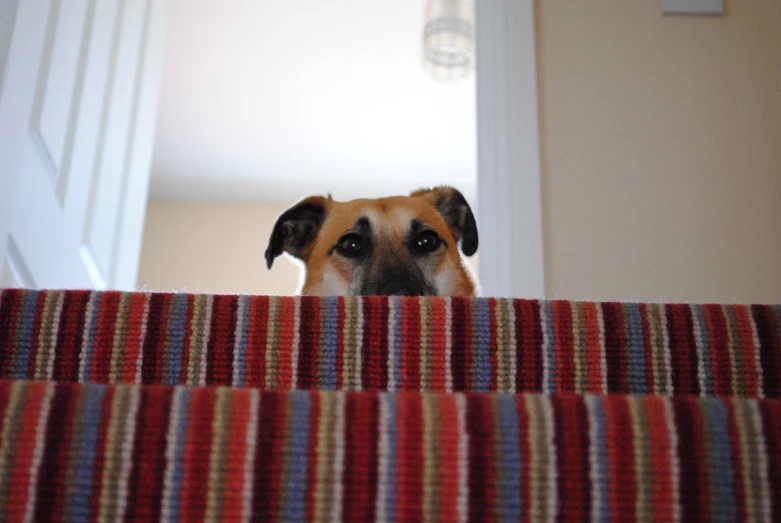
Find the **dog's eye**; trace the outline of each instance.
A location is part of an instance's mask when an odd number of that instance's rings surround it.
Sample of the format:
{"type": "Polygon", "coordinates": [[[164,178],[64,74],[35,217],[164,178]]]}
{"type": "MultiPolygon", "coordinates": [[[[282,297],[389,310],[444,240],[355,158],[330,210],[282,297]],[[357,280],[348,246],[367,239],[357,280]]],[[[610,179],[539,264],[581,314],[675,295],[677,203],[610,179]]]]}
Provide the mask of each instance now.
{"type": "Polygon", "coordinates": [[[416,252],[423,254],[430,253],[436,250],[441,243],[439,237],[432,231],[426,231],[413,240],[412,247],[416,252]]]}
{"type": "Polygon", "coordinates": [[[343,256],[349,258],[355,258],[363,256],[366,251],[366,243],[361,236],[354,234],[348,234],[342,237],[336,247],[337,251],[343,256]]]}

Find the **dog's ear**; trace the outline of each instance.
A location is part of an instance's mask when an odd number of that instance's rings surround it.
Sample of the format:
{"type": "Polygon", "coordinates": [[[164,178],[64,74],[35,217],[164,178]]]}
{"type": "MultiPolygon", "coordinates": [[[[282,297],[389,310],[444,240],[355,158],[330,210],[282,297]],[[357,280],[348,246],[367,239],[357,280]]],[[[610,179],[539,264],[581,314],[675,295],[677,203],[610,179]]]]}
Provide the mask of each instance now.
{"type": "Polygon", "coordinates": [[[428,199],[444,218],[457,242],[461,243],[461,251],[467,256],[472,256],[478,249],[478,232],[475,218],[469,205],[461,193],[453,187],[441,186],[430,189],[421,189],[412,193],[411,197],[422,197],[428,199]]]}
{"type": "Polygon", "coordinates": [[[272,267],[275,258],[285,252],[305,261],[313,243],[325,219],[328,208],[329,199],[318,196],[314,196],[304,199],[280,215],[272,231],[265,255],[268,268],[272,267]]]}

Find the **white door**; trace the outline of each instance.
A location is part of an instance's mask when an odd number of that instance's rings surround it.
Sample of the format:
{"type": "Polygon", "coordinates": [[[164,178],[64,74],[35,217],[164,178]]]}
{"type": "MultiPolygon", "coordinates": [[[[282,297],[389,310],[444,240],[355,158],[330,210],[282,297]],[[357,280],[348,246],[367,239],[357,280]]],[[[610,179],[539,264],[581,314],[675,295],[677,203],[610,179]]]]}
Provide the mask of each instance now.
{"type": "Polygon", "coordinates": [[[129,290],[134,287],[145,211],[163,51],[165,0],[10,0],[9,12],[15,12],[6,52],[3,48],[3,29],[0,23],[0,192],[0,286],[19,286],[33,288],[109,288],[129,290]]]}

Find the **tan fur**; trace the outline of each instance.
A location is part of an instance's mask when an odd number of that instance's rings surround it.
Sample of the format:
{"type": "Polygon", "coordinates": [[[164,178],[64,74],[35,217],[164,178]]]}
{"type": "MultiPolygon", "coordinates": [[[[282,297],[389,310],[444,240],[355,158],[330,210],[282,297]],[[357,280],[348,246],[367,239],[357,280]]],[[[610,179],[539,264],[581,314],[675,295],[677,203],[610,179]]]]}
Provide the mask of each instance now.
{"type": "Polygon", "coordinates": [[[369,263],[371,267],[387,267],[393,264],[416,263],[418,267],[423,266],[427,281],[436,287],[436,295],[475,296],[476,286],[462,259],[457,238],[436,206],[435,191],[416,191],[410,196],[398,196],[375,199],[360,199],[344,202],[317,196],[301,201],[298,205],[309,203],[326,208],[325,218],[315,238],[296,254],[305,265],[305,275],[301,293],[307,295],[349,295],[358,293],[351,285],[354,280],[354,267],[352,261],[332,252],[334,247],[346,233],[350,232],[361,217],[367,217],[377,238],[369,263]],[[435,231],[445,243],[439,249],[416,261],[404,241],[413,219],[423,223],[435,231]]]}

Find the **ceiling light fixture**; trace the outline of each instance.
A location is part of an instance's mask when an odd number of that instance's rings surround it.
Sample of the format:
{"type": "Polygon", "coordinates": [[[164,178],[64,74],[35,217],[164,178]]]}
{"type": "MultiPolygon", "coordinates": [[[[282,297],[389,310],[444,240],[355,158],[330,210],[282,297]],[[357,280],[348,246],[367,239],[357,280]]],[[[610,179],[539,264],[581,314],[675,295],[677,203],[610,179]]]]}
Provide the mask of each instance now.
{"type": "Polygon", "coordinates": [[[474,15],[473,0],[427,0],[423,37],[423,58],[424,68],[435,78],[439,80],[459,80],[469,76],[474,67],[474,15]]]}

